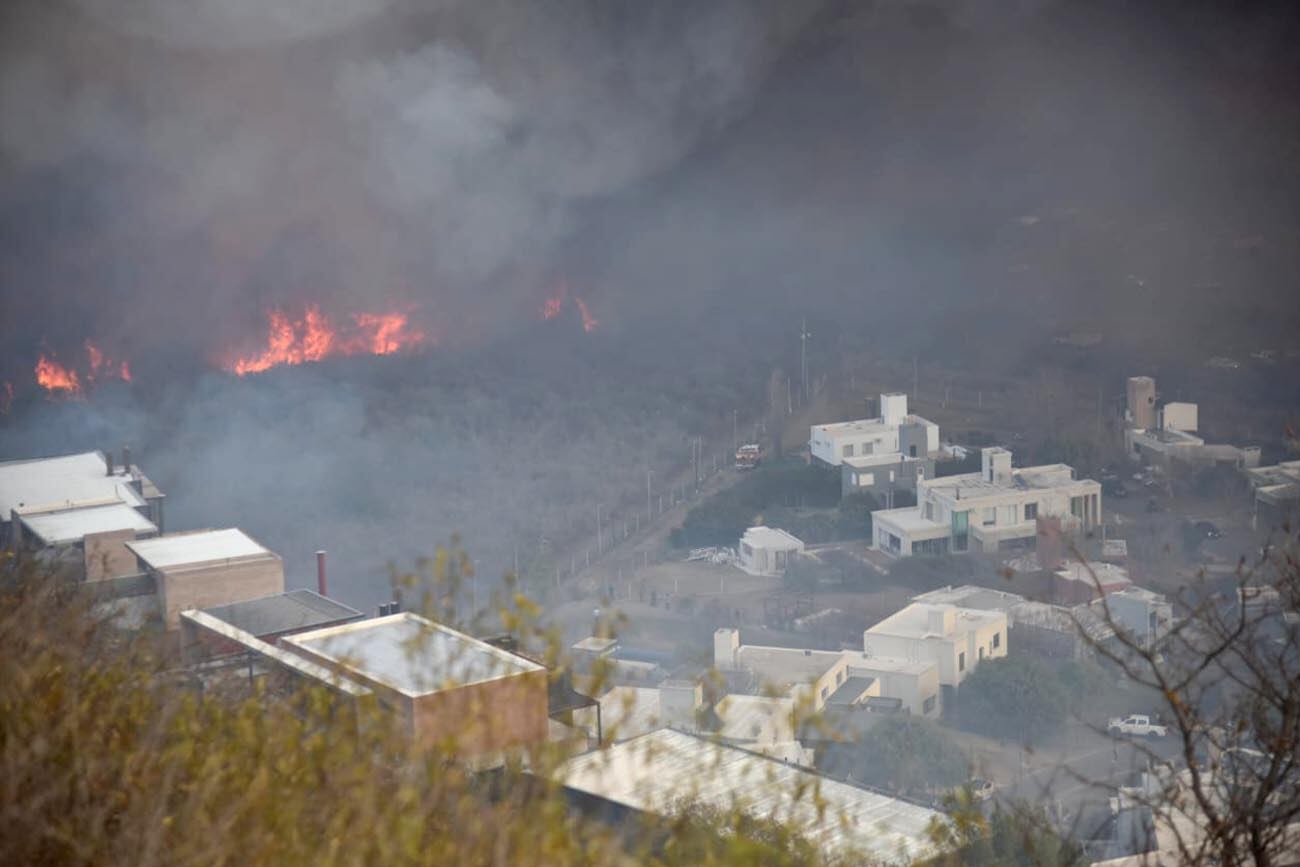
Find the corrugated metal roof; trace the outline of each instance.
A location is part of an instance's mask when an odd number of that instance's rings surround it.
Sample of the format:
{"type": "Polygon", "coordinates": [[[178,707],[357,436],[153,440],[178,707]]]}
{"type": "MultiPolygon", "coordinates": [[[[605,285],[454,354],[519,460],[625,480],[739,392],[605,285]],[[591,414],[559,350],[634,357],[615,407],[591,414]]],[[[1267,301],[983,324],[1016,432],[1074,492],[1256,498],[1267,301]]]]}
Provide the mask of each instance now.
{"type": "Polygon", "coordinates": [[[138,534],[157,534],[157,527],[130,505],[121,502],[114,504],[26,515],[21,518],[23,525],[46,545],[69,544],[79,542],[88,534],[131,529],[138,534]]]}
{"type": "Polygon", "coordinates": [[[129,542],[127,546],[152,568],[160,569],[263,556],[275,556],[241,530],[233,528],[164,535],[154,539],[129,542]]]}
{"type": "Polygon", "coordinates": [[[670,814],[685,802],[694,801],[726,810],[736,807],[754,815],[784,820],[814,844],[831,854],[859,853],[885,863],[908,863],[938,853],[928,833],[932,822],[945,820],[938,812],[817,775],[792,765],[674,730],[664,729],[571,759],[557,770],[557,779],[570,788],[648,812],[670,814]]]}
{"type": "Polygon", "coordinates": [[[256,599],[246,600],[205,609],[206,613],[258,637],[316,628],[362,618],[362,612],[310,590],[300,589],[256,599]]]}
{"type": "Polygon", "coordinates": [[[284,641],[337,664],[377,683],[384,684],[408,696],[425,695],[453,687],[533,671],[545,671],[543,666],[407,611],[400,614],[332,627],[286,637],[284,641]]]}
{"type": "Polygon", "coordinates": [[[144,500],[130,484],[131,478],[122,474],[108,475],[105,459],[99,451],[49,458],[15,461],[0,463],[0,522],[7,522],[13,509],[71,504],[90,501],[118,500],[136,506],[145,506],[144,500]]]}

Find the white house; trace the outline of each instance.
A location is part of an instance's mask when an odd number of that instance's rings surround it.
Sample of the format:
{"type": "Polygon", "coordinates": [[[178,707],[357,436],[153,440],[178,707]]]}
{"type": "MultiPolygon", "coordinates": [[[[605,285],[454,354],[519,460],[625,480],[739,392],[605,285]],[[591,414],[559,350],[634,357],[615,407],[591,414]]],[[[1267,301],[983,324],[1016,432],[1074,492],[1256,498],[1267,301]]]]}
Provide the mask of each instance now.
{"type": "Polygon", "coordinates": [[[907,395],[903,393],[888,393],[880,395],[880,417],[810,426],[810,456],[824,464],[835,467],[840,466],[844,459],[878,455],[903,455],[913,458],[924,458],[940,451],[939,425],[907,412],[907,395]]]}
{"type": "Polygon", "coordinates": [[[892,657],[909,661],[934,663],[938,668],[940,685],[956,688],[983,659],[1006,657],[1008,620],[1005,612],[961,608],[947,604],[912,603],[864,632],[864,650],[872,656],[892,657]]]}
{"type": "Polygon", "coordinates": [[[715,632],[714,644],[715,666],[721,671],[746,671],[757,679],[757,686],[764,690],[774,690],[777,695],[807,699],[813,711],[821,711],[831,697],[851,678],[870,678],[873,682],[862,690],[863,695],[899,699],[906,711],[913,714],[934,717],[941,713],[939,665],[932,661],[894,657],[854,650],[834,651],[740,644],[739,629],[723,628],[715,632]]]}
{"type": "Polygon", "coordinates": [[[758,526],[746,530],[738,545],[737,566],[751,575],[764,576],[778,576],[784,574],[787,567],[804,549],[804,543],[793,535],[780,529],[758,526]]]}
{"type": "Polygon", "coordinates": [[[1038,518],[1059,518],[1063,530],[1071,532],[1089,531],[1101,522],[1101,484],[1091,479],[1076,479],[1070,465],[1058,464],[1012,469],[1010,451],[1000,448],[982,448],[982,472],[918,481],[916,506],[872,512],[874,548],[896,556],[969,551],[993,551],[1032,544],[1038,531],[1038,518]]]}

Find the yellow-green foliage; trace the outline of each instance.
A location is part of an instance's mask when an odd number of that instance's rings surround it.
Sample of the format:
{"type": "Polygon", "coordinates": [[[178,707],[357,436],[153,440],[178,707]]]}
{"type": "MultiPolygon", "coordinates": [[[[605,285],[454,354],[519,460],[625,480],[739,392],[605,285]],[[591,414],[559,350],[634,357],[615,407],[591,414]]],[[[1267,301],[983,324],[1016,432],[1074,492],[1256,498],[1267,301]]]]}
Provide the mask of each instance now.
{"type": "Polygon", "coordinates": [[[512,766],[488,776],[471,774],[455,761],[454,748],[416,753],[390,713],[372,704],[346,704],[323,688],[257,689],[236,697],[193,690],[161,635],[127,635],[94,618],[81,593],[50,588],[54,582],[0,563],[0,864],[190,865],[330,865],[477,864],[530,865],[653,863],[734,864],[807,863],[816,857],[795,834],[723,816],[615,828],[581,817],[545,777],[556,756],[541,751],[529,758],[534,774],[512,766]]]}

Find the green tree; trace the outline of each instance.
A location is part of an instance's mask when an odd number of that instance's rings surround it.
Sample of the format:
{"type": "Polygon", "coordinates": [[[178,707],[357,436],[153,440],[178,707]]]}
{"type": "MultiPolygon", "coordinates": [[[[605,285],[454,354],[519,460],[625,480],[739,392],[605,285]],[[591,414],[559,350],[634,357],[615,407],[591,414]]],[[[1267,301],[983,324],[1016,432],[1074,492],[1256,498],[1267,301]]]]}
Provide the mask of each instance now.
{"type": "Polygon", "coordinates": [[[861,737],[854,752],[853,778],[858,781],[900,792],[916,794],[933,793],[936,789],[958,785],[969,778],[970,761],[966,754],[941,727],[931,721],[919,717],[900,716],[885,718],[861,737]]]}
{"type": "Polygon", "coordinates": [[[1022,744],[1034,744],[1060,726],[1072,701],[1056,670],[1039,659],[1029,656],[1011,656],[982,662],[961,686],[957,701],[957,717],[961,725],[969,730],[1000,738],[1013,737],[1022,744]]]}

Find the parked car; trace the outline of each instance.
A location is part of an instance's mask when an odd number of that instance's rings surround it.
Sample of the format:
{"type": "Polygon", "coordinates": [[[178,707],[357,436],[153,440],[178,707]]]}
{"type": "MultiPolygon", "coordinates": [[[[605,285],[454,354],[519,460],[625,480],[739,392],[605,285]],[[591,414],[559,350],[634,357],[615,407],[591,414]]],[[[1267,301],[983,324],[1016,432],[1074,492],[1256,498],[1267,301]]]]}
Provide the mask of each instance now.
{"type": "Polygon", "coordinates": [[[1108,733],[1114,737],[1120,736],[1164,738],[1167,734],[1167,727],[1153,723],[1148,715],[1135,714],[1122,718],[1116,717],[1109,720],[1107,727],[1108,733]]]}
{"type": "Polygon", "coordinates": [[[1222,533],[1216,525],[1208,521],[1203,520],[1195,523],[1193,527],[1203,538],[1214,539],[1221,538],[1222,533]]]}

